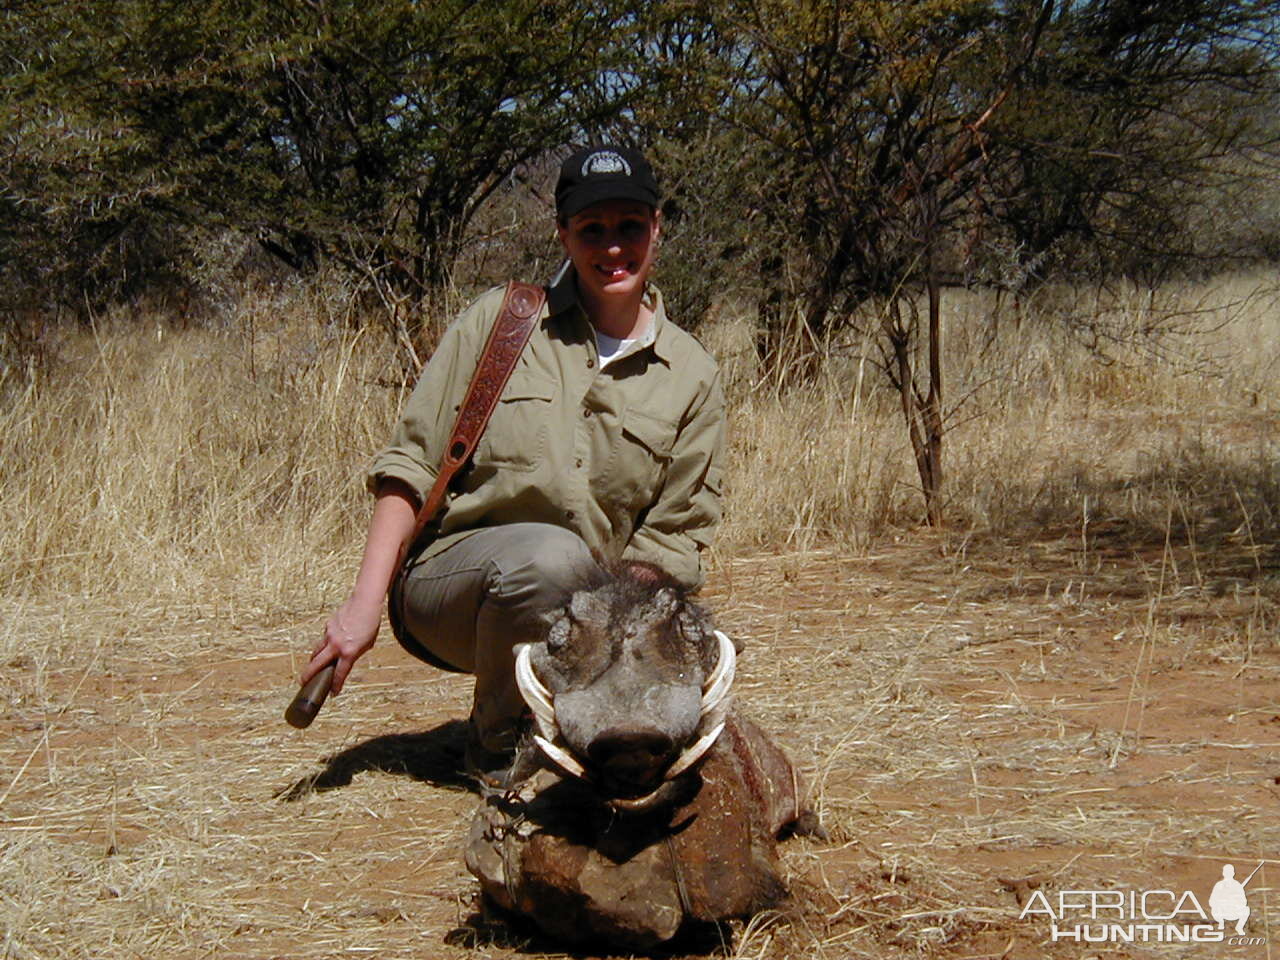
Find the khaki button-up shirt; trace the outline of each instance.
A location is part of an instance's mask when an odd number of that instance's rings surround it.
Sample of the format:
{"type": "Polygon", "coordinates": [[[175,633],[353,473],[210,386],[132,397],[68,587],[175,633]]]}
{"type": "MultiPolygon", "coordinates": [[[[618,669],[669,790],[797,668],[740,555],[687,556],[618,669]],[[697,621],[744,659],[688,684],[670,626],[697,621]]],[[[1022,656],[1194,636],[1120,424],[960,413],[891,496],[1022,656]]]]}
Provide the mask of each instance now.
{"type": "MultiPolygon", "coordinates": [[[[718,366],[699,343],[667,319],[659,292],[651,286],[647,292],[654,312],[653,344],[618,358],[602,370],[592,327],[578,303],[572,269],[555,288],[476,449],[471,466],[456,479],[434,536],[418,557],[431,557],[479,528],[517,522],[545,522],[568,528],[606,558],[655,563],[691,590],[703,581],[700,557],[720,519],[724,410],[718,366]]],[[[388,447],[376,457],[368,476],[371,490],[384,478],[400,478],[423,498],[432,484],[460,406],[504,295],[499,287],[478,298],[446,331],[407,403],[388,447]]]]}

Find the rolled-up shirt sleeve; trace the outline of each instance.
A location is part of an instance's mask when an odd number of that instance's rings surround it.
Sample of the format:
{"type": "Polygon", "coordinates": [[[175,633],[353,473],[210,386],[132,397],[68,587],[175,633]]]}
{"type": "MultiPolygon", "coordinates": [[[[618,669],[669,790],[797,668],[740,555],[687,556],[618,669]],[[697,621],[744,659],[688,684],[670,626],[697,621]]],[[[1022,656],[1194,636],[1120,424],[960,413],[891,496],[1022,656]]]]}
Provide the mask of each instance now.
{"type": "Polygon", "coordinates": [[[722,484],[725,435],[725,410],[719,370],[692,407],[673,444],[672,455],[661,490],[623,552],[623,559],[651,563],[660,567],[688,589],[696,590],[705,578],[700,555],[711,545],[715,530],[722,517],[722,484]]]}

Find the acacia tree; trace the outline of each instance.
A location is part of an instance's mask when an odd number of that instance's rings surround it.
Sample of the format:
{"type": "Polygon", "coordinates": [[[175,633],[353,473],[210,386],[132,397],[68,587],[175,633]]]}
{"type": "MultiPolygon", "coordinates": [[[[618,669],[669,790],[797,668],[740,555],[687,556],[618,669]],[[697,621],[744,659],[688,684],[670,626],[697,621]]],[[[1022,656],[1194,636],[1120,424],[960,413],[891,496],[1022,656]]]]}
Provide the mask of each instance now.
{"type": "MultiPolygon", "coordinates": [[[[90,77],[74,63],[96,59],[100,52],[80,16],[92,21],[93,8],[19,1],[0,9],[0,217],[0,307],[13,318],[20,308],[39,309],[69,305],[75,310],[104,290],[110,295],[132,294],[144,281],[155,282],[163,268],[162,249],[173,240],[162,225],[141,215],[148,205],[161,202],[168,191],[168,178],[134,169],[132,159],[146,149],[146,138],[114,111],[93,108],[83,94],[94,87],[90,77]]],[[[96,77],[110,69],[110,59],[104,57],[96,77]]]]}
{"type": "Polygon", "coordinates": [[[1217,253],[1195,229],[1197,206],[1220,204],[1236,165],[1250,163],[1252,179],[1276,166],[1276,131],[1270,119],[1275,106],[1279,3],[1269,0],[1182,0],[1172,3],[1149,0],[1096,0],[1057,6],[1044,46],[1007,108],[991,122],[996,156],[980,186],[988,225],[1020,266],[1037,263],[1043,271],[1065,268],[1102,274],[1121,272],[1156,281],[1173,270],[1211,265],[1217,253]]]}
{"type": "MultiPolygon", "coordinates": [[[[1024,271],[1074,240],[1089,240],[1099,262],[1123,267],[1122,251],[1143,259],[1145,242],[1167,233],[1180,214],[1173,205],[1224,151],[1238,148],[1256,130],[1229,109],[1258,94],[1274,77],[1275,2],[1099,0],[918,0],[841,4],[823,0],[740,0],[727,6],[723,29],[733,33],[732,104],[725,121],[747,134],[757,157],[757,186],[741,192],[760,206],[772,228],[769,250],[789,250],[801,287],[802,334],[811,346],[875,307],[883,370],[898,391],[931,524],[943,520],[943,407],[940,306],[943,285],[974,274],[984,245],[1013,251],[1024,271]]],[[[777,312],[761,311],[766,322],[777,323],[777,312]]]]}
{"type": "Polygon", "coordinates": [[[1006,100],[1037,48],[1051,3],[1004,11],[989,3],[964,0],[844,5],[783,0],[746,0],[733,8],[746,58],[731,119],[776,160],[756,196],[771,223],[789,225],[799,260],[804,334],[815,345],[869,300],[879,305],[883,369],[898,392],[931,523],[942,522],[943,387],[941,377],[940,273],[950,236],[963,229],[973,214],[971,199],[986,156],[986,124],[1006,100]],[[928,289],[926,371],[915,370],[921,326],[915,297],[928,289]]]}

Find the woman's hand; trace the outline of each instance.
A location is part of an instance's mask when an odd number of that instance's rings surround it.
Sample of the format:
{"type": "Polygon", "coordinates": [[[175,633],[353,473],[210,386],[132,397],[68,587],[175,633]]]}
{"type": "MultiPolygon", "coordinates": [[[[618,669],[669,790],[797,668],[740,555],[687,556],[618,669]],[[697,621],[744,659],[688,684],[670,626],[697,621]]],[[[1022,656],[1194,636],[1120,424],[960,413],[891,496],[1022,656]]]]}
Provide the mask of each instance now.
{"type": "Polygon", "coordinates": [[[303,684],[328,664],[336,662],[331,695],[340,693],[347,677],[356,661],[374,645],[380,626],[382,607],[381,595],[371,602],[354,594],[328,618],[323,636],[313,648],[311,659],[300,678],[303,684]]]}
{"type": "Polygon", "coordinates": [[[374,645],[380,625],[383,601],[395,571],[401,545],[413,531],[417,506],[416,492],[399,480],[386,480],[380,485],[361,564],[352,593],[327,621],[322,639],[314,645],[311,658],[301,676],[303,685],[330,663],[336,664],[331,694],[339,693],[355,662],[374,645]]]}

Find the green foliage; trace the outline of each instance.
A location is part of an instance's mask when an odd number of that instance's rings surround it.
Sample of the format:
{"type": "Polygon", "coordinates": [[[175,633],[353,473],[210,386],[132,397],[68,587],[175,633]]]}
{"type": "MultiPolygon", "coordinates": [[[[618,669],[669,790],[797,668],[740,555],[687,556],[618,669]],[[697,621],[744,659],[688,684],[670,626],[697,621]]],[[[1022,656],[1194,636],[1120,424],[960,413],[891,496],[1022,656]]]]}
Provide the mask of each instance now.
{"type": "MultiPolygon", "coordinates": [[[[421,294],[442,283],[471,216],[517,165],[613,118],[629,104],[637,78],[628,68],[634,52],[625,5],[509,0],[494,3],[324,0],[264,4],[222,0],[199,5],[149,0],[102,0],[90,6],[65,0],[5,14],[7,135],[21,146],[5,173],[6,221],[23,224],[26,241],[60,223],[75,237],[119,236],[125,225],[233,226],[255,234],[271,251],[301,269],[327,256],[347,264],[384,290],[421,294]]],[[[10,252],[12,262],[39,258],[21,241],[10,252]]],[[[96,287],[91,271],[77,279],[96,287]]]]}
{"type": "MultiPolygon", "coordinates": [[[[1273,128],[1248,108],[1273,100],[1279,3],[1121,0],[915,0],[845,4],[812,0],[731,0],[717,8],[715,44],[705,47],[714,91],[697,98],[693,109],[713,112],[715,120],[688,116],[699,137],[716,145],[717,169],[731,178],[733,190],[705,184],[722,205],[708,210],[732,249],[739,224],[751,224],[736,257],[758,298],[759,349],[766,358],[807,355],[798,372],[812,371],[828,333],[861,319],[877,340],[881,368],[898,391],[931,522],[941,522],[942,443],[949,412],[943,407],[941,300],[943,285],[983,281],[1014,289],[1059,271],[1107,276],[1181,268],[1208,252],[1190,216],[1194,203],[1218,201],[1223,160],[1267,144],[1273,128]],[[802,344],[795,341],[787,300],[800,303],[802,344]]],[[[669,135],[681,146],[694,140],[678,129],[669,135]]]]}
{"type": "Polygon", "coordinates": [[[1005,110],[993,119],[991,131],[996,160],[988,165],[991,224],[1020,263],[1039,262],[1039,269],[1128,273],[1156,281],[1171,271],[1217,264],[1234,252],[1219,231],[1209,235],[1197,229],[1201,211],[1223,203],[1236,167],[1277,144],[1274,127],[1258,107],[1275,104],[1278,3],[1150,3],[1101,1],[1064,7],[1051,23],[1042,48],[1005,110]]]}
{"type": "Polygon", "coordinates": [[[88,291],[108,290],[113,294],[127,293],[159,279],[168,258],[160,253],[168,238],[167,226],[140,216],[140,212],[161,201],[172,185],[135,165],[146,140],[117,110],[98,112],[90,101],[96,89],[108,79],[114,63],[86,37],[77,4],[11,5],[0,13],[0,95],[6,108],[0,112],[0,139],[7,147],[0,156],[0,285],[4,306],[36,308],[67,303],[77,309],[88,291]]]}

